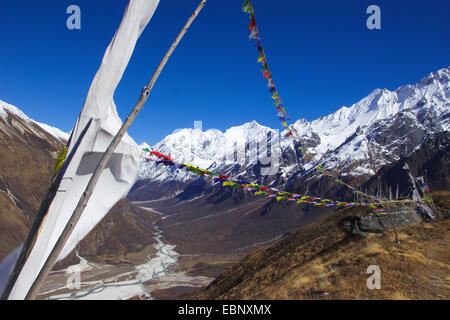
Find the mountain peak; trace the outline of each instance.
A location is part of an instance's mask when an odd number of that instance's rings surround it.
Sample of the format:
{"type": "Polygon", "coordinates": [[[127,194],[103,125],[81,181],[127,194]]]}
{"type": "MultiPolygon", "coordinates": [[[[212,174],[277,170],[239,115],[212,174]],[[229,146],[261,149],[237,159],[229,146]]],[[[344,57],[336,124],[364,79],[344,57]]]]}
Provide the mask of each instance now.
{"type": "Polygon", "coordinates": [[[151,150],[150,144],[149,146],[146,142],[144,142],[140,144],[139,147],[139,148],[144,149],[149,149],[151,150]]]}
{"type": "Polygon", "coordinates": [[[447,80],[449,79],[450,73],[450,65],[449,67],[440,69],[440,70],[433,72],[429,73],[424,79],[435,79],[441,81],[443,80],[441,79],[447,80]]]}
{"type": "Polygon", "coordinates": [[[263,127],[263,126],[259,124],[256,120],[253,120],[249,122],[243,124],[243,126],[248,128],[250,129],[254,128],[263,127]]]}
{"type": "Polygon", "coordinates": [[[53,136],[64,141],[68,140],[70,136],[70,133],[64,132],[57,128],[51,126],[44,123],[38,122],[30,118],[17,107],[6,102],[0,99],[0,116],[7,118],[9,113],[27,122],[30,122],[35,124],[53,136]]]}
{"type": "Polygon", "coordinates": [[[8,113],[10,113],[15,115],[25,120],[29,121],[31,119],[23,113],[20,109],[13,105],[9,104],[2,100],[0,100],[0,115],[6,117],[8,116],[8,113]]]}

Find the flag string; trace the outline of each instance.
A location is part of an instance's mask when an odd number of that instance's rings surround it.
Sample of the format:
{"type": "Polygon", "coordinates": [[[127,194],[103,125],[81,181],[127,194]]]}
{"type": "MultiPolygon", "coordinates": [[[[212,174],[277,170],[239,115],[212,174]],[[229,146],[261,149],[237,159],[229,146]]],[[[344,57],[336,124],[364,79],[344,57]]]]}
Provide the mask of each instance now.
{"type": "Polygon", "coordinates": [[[259,55],[257,61],[263,65],[261,70],[263,78],[267,79],[267,85],[274,101],[274,105],[280,121],[288,137],[293,139],[294,148],[296,148],[305,160],[313,162],[311,169],[304,172],[301,176],[304,176],[313,170],[317,170],[321,174],[333,178],[335,182],[348,188],[356,194],[372,199],[372,201],[380,202],[381,200],[371,195],[365,193],[350,185],[328,170],[320,163],[316,159],[314,154],[309,151],[305,141],[300,136],[294,125],[290,123],[290,119],[271,74],[266,54],[263,47],[253,7],[251,0],[245,0],[242,6],[242,10],[249,15],[250,21],[248,28],[250,32],[249,40],[257,40],[257,47],[259,55]]]}
{"type": "Polygon", "coordinates": [[[288,192],[275,188],[253,183],[242,179],[233,178],[233,177],[200,168],[191,164],[179,162],[168,156],[158,152],[149,150],[147,147],[144,151],[149,153],[149,157],[144,158],[147,162],[152,161],[159,165],[161,164],[170,167],[175,167],[179,169],[184,169],[200,176],[208,176],[213,178],[215,183],[219,183],[224,187],[231,187],[240,190],[245,190],[257,195],[275,199],[278,201],[291,201],[300,204],[308,204],[320,207],[367,207],[381,214],[385,214],[386,210],[382,206],[396,204],[407,204],[415,201],[409,199],[397,200],[380,200],[380,202],[369,203],[363,202],[359,203],[355,202],[336,201],[324,198],[288,192]]]}

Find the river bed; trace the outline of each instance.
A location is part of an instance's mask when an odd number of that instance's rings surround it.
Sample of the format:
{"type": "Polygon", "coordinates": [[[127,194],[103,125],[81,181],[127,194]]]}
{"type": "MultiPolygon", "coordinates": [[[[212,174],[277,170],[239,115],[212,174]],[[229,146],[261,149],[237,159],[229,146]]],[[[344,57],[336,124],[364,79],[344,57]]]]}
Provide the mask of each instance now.
{"type": "Polygon", "coordinates": [[[157,251],[149,256],[147,262],[136,266],[117,266],[92,263],[79,256],[80,263],[59,271],[52,272],[49,278],[53,278],[55,283],[60,284],[52,289],[48,289],[39,295],[51,300],[125,300],[134,298],[145,299],[152,299],[152,291],[177,287],[201,287],[206,286],[214,279],[202,276],[189,276],[184,272],[178,270],[178,261],[180,254],[175,251],[176,246],[165,243],[162,239],[162,231],[155,222],[154,227],[156,232],[154,238],[155,242],[154,247],[157,251]],[[65,280],[66,284],[61,285],[65,280]]]}

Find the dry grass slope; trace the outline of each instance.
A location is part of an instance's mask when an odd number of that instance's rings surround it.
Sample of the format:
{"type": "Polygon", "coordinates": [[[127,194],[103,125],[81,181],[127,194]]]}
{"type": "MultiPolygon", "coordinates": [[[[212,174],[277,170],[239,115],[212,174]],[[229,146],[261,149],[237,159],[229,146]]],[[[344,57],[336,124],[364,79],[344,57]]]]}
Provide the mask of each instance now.
{"type": "MultiPolygon", "coordinates": [[[[312,224],[301,229],[294,234],[266,248],[262,248],[252,251],[244,260],[226,270],[203,292],[196,298],[205,299],[450,299],[450,232],[450,220],[447,216],[432,224],[423,223],[398,229],[400,244],[396,245],[393,231],[389,230],[377,235],[371,235],[365,238],[346,234],[337,226],[342,217],[361,214],[361,208],[338,211],[312,224]],[[381,270],[381,289],[368,290],[366,282],[369,275],[365,272],[370,265],[378,265],[381,270]]],[[[450,207],[450,192],[443,192],[434,194],[436,204],[442,212],[448,212],[450,207]]]]}
{"type": "Polygon", "coordinates": [[[6,118],[0,117],[0,260],[25,240],[33,218],[42,200],[51,179],[54,160],[64,145],[62,141],[55,138],[35,125],[27,122],[13,115],[6,118]]]}

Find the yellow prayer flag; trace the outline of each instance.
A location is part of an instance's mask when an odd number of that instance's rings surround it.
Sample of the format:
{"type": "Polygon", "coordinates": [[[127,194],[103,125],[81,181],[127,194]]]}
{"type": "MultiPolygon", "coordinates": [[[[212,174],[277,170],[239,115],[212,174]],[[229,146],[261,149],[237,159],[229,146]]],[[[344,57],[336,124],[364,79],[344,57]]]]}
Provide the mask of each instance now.
{"type": "Polygon", "coordinates": [[[263,61],[264,59],[265,61],[265,57],[264,53],[261,53],[261,54],[258,59],[257,62],[259,63],[263,61]]]}
{"type": "Polygon", "coordinates": [[[54,176],[58,171],[59,169],[65,162],[68,149],[69,148],[65,147],[64,148],[59,155],[55,162],[53,172],[54,176]]]}

